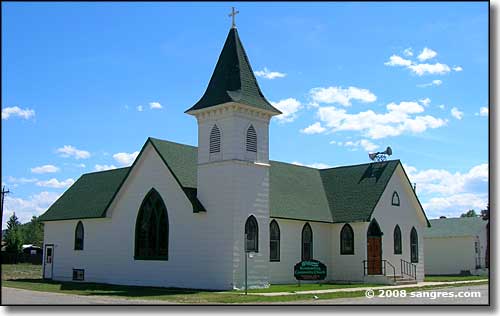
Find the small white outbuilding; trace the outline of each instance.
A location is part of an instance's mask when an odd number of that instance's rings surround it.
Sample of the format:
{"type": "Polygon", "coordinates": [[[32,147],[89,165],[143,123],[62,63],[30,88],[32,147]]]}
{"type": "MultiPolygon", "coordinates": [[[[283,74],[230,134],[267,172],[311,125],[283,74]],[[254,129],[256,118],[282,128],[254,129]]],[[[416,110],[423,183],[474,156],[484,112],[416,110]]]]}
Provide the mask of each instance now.
{"type": "Polygon", "coordinates": [[[488,221],[484,220],[480,217],[465,217],[461,218],[443,218],[430,220],[432,226],[425,229],[424,235],[425,249],[425,271],[427,275],[448,275],[465,274],[469,273],[474,274],[482,274],[486,272],[487,232],[487,225],[488,221]]]}

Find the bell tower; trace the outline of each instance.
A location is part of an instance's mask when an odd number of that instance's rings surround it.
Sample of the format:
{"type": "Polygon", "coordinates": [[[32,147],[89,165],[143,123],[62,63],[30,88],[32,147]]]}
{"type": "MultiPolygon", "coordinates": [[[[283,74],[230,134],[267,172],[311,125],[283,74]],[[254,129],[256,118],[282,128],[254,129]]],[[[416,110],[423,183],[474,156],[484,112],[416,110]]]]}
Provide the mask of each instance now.
{"type": "Polygon", "coordinates": [[[220,278],[226,287],[240,288],[244,287],[245,225],[250,216],[257,220],[258,236],[258,249],[248,265],[248,286],[267,286],[269,282],[269,161],[269,123],[272,116],[282,114],[267,101],[259,87],[233,21],[237,11],[232,10],[233,22],[207,88],[200,100],[185,112],[196,117],[198,124],[198,147],[197,196],[207,210],[207,243],[218,251],[212,269],[220,278]]]}

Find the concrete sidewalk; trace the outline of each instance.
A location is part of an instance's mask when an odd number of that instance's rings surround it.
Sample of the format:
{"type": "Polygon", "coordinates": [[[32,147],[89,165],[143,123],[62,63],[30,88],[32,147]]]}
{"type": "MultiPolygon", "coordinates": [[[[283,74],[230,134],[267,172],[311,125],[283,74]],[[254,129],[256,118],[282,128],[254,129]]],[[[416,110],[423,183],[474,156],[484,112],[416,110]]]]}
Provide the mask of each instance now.
{"type": "Polygon", "coordinates": [[[329,289],[321,290],[298,291],[292,292],[281,292],[259,293],[248,293],[252,295],[271,296],[295,295],[302,294],[320,294],[342,292],[350,292],[371,290],[376,288],[377,290],[382,289],[392,289],[409,288],[430,286],[447,285],[473,283],[488,281],[488,278],[483,280],[454,281],[440,282],[420,282],[416,284],[409,284],[393,286],[362,287],[352,288],[329,289]]]}

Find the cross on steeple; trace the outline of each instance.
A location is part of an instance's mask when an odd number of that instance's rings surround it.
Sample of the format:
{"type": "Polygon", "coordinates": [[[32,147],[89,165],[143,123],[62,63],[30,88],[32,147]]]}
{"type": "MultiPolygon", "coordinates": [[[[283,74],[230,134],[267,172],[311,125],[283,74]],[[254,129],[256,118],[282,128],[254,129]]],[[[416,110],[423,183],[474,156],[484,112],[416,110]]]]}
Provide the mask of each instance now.
{"type": "Polygon", "coordinates": [[[240,11],[235,10],[235,7],[232,7],[232,11],[228,16],[232,17],[232,28],[236,28],[235,22],[235,18],[236,14],[240,13],[238,12],[240,11]]]}

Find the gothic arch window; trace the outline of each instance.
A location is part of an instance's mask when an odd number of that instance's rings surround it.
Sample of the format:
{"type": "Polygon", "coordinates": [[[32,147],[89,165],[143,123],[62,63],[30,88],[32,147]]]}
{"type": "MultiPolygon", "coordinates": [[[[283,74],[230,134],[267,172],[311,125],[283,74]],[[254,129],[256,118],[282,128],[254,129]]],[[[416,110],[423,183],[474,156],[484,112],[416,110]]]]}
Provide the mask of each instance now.
{"type": "Polygon", "coordinates": [[[220,153],[221,149],[221,134],[220,130],[217,125],[214,125],[211,130],[210,134],[209,147],[209,153],[211,154],[216,153],[220,153]]]}
{"type": "Polygon", "coordinates": [[[280,261],[280,229],[278,224],[276,220],[272,220],[270,224],[270,261],[280,261]]]}
{"type": "Polygon", "coordinates": [[[343,255],[347,255],[354,254],[354,233],[352,228],[349,224],[345,224],[342,229],[341,232],[340,236],[341,248],[341,254],[343,255]]]}
{"type": "Polygon", "coordinates": [[[84,227],[82,222],[80,221],[79,221],[76,226],[75,232],[74,245],[74,250],[83,250],[84,248],[84,227]]]}
{"type": "Polygon", "coordinates": [[[144,199],[139,210],[136,223],[135,238],[135,260],[168,260],[169,228],[168,214],[164,203],[160,195],[155,189],[151,189],[144,199]]]}
{"type": "Polygon", "coordinates": [[[411,262],[413,263],[418,263],[418,235],[416,229],[413,227],[412,226],[410,237],[410,242],[411,262]]]}
{"type": "Polygon", "coordinates": [[[306,223],[303,228],[302,233],[302,260],[312,260],[313,258],[313,233],[311,227],[309,223],[306,223]]]}
{"type": "Polygon", "coordinates": [[[246,249],[245,247],[246,252],[258,252],[258,224],[256,219],[252,214],[247,220],[245,224],[245,234],[246,238],[245,239],[246,245],[245,243],[246,249]]]}
{"type": "Polygon", "coordinates": [[[257,151],[257,136],[255,128],[253,126],[251,124],[247,130],[246,137],[246,151],[256,153],[257,151]]]}
{"type": "Polygon", "coordinates": [[[400,206],[400,199],[398,193],[395,191],[394,190],[392,197],[392,205],[395,206],[400,206]]]}
{"type": "Polygon", "coordinates": [[[396,225],[394,231],[393,240],[394,238],[394,254],[402,254],[402,238],[401,231],[399,225],[396,225]]]}

